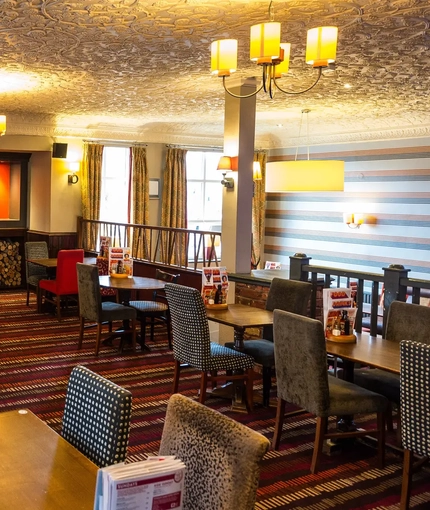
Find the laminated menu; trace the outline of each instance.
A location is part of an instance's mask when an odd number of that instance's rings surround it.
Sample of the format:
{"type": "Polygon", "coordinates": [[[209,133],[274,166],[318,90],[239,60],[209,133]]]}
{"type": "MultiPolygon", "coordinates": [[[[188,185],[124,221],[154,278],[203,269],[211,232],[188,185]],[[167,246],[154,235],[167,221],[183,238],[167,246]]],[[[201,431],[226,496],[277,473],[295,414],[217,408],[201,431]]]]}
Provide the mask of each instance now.
{"type": "Polygon", "coordinates": [[[340,341],[344,337],[355,337],[353,333],[356,315],[357,311],[351,289],[347,288],[328,288],[323,290],[324,322],[324,329],[326,338],[332,339],[338,337],[340,341]]]}
{"type": "Polygon", "coordinates": [[[100,236],[100,257],[103,257],[108,258],[108,255],[109,249],[112,243],[111,242],[111,237],[107,236],[100,236]]]}
{"type": "Polygon", "coordinates": [[[94,506],[94,510],[182,510],[183,504],[185,465],[173,456],[165,456],[163,457],[150,457],[143,461],[127,464],[115,464],[98,470],[94,506]]]}
{"type": "Polygon", "coordinates": [[[116,276],[131,277],[133,274],[133,261],[131,255],[131,249],[128,247],[109,247],[109,272],[110,276],[116,276]]]}
{"type": "Polygon", "coordinates": [[[227,308],[227,300],[229,284],[227,272],[225,267],[205,267],[202,271],[202,292],[201,292],[205,306],[209,308],[227,308]]]}

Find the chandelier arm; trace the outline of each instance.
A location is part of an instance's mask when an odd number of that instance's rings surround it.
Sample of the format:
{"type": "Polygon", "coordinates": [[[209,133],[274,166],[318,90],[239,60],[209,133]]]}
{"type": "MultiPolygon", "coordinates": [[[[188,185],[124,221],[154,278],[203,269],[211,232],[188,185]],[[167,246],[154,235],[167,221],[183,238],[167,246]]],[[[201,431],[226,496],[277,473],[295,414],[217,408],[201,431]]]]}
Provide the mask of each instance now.
{"type": "Polygon", "coordinates": [[[223,86],[226,92],[231,96],[235,98],[242,99],[243,99],[255,96],[256,95],[263,89],[264,85],[264,80],[260,87],[255,91],[254,92],[247,95],[239,95],[235,94],[229,90],[226,86],[225,81],[225,76],[223,76],[223,86]]]}
{"type": "Polygon", "coordinates": [[[322,75],[322,67],[319,67],[319,72],[315,82],[312,85],[305,89],[300,91],[291,91],[285,90],[280,87],[277,82],[277,78],[273,78],[273,80],[277,89],[286,94],[294,95],[298,95],[306,92],[310,90],[316,86],[320,79],[322,75]]]}

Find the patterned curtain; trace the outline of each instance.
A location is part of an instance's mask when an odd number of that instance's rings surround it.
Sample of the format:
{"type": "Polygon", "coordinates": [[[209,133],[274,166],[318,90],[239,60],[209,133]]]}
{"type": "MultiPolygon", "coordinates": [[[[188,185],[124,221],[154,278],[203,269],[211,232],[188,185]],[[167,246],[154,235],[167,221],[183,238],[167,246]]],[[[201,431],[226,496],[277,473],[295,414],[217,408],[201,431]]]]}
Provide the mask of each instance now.
{"type": "MultiPolygon", "coordinates": [[[[149,222],[149,178],[146,157],[146,148],[142,147],[131,147],[132,163],[132,193],[133,201],[132,205],[133,209],[132,213],[133,215],[132,222],[136,224],[147,225],[149,222]]],[[[133,257],[141,258],[145,259],[149,258],[148,245],[149,240],[143,238],[141,229],[137,232],[134,230],[132,240],[132,251],[133,257]]]]}
{"type": "MultiPolygon", "coordinates": [[[[84,142],[84,153],[82,169],[81,194],[82,206],[82,215],[84,219],[98,220],[100,216],[101,184],[102,164],[103,151],[104,146],[99,144],[84,142]]],[[[90,226],[82,233],[83,237],[84,249],[96,250],[98,241],[98,230],[97,226],[90,226]]]]}
{"type": "MultiPolygon", "coordinates": [[[[161,226],[179,228],[187,228],[187,197],[186,174],[186,157],[187,151],[183,149],[173,148],[168,148],[164,172],[162,198],[162,205],[161,226]]],[[[168,264],[186,265],[186,252],[187,240],[185,234],[176,234],[169,233],[169,235],[164,235],[161,244],[161,262],[168,264]]]]}
{"type": "Polygon", "coordinates": [[[258,161],[260,163],[262,179],[260,180],[254,181],[254,191],[252,203],[252,243],[251,264],[253,269],[257,269],[261,261],[261,256],[264,250],[264,232],[265,210],[265,175],[267,156],[266,152],[254,152],[254,161],[258,161]]]}

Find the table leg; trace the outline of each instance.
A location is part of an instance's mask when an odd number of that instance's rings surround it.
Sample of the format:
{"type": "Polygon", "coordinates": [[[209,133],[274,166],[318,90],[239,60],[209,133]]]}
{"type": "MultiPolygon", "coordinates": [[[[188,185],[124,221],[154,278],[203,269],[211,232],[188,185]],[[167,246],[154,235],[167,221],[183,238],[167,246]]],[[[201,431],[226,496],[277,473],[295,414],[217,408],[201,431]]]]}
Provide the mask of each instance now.
{"type": "MultiPolygon", "coordinates": [[[[232,410],[242,412],[247,412],[246,404],[245,391],[245,386],[243,381],[239,380],[235,380],[233,383],[232,410]]],[[[239,327],[234,327],[234,349],[243,352],[244,348],[244,336],[245,328],[239,327]]],[[[243,373],[243,371],[234,371],[235,374],[239,373],[243,373]]]]}

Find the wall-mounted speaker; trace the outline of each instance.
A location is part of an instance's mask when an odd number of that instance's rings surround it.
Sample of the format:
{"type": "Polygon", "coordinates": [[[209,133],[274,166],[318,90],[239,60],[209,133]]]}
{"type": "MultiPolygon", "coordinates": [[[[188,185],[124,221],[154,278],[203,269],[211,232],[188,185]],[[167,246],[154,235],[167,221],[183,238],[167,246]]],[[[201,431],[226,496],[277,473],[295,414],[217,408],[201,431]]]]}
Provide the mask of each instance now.
{"type": "Polygon", "coordinates": [[[52,156],[54,158],[66,158],[67,156],[67,150],[68,144],[66,143],[53,143],[53,147],[52,156]]]}

